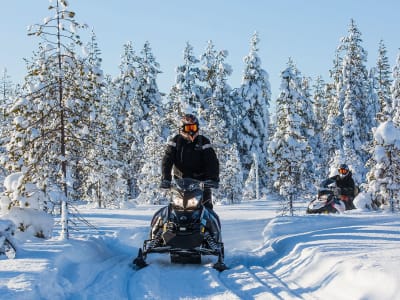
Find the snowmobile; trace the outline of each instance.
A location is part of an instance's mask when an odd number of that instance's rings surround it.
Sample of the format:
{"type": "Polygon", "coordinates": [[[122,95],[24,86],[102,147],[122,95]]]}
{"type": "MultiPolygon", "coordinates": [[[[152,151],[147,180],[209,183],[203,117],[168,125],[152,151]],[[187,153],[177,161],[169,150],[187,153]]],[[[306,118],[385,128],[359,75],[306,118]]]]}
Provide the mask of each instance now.
{"type": "Polygon", "coordinates": [[[341,193],[341,189],[337,187],[335,181],[324,180],[321,184],[318,190],[317,197],[310,202],[307,208],[306,212],[307,214],[336,213],[343,213],[346,209],[346,205],[344,201],[340,197],[341,193]]]}
{"type": "Polygon", "coordinates": [[[201,264],[201,259],[202,255],[212,255],[218,257],[217,261],[213,266],[216,270],[221,271],[226,270],[227,267],[224,262],[224,245],[222,241],[220,221],[215,213],[202,205],[203,192],[204,188],[210,188],[215,187],[215,183],[211,181],[202,182],[191,178],[183,178],[181,179],[174,179],[171,185],[171,199],[169,205],[158,210],[152,218],[150,230],[149,239],[144,241],[143,247],[139,249],[138,255],[133,261],[133,265],[138,269],[142,268],[148,265],[145,260],[148,254],[155,253],[169,253],[170,257],[171,263],[201,264]]]}
{"type": "Polygon", "coordinates": [[[15,245],[13,241],[13,237],[15,230],[15,226],[13,222],[8,220],[0,220],[0,257],[5,256],[10,259],[11,259],[15,258],[16,254],[16,249],[15,245]]]}

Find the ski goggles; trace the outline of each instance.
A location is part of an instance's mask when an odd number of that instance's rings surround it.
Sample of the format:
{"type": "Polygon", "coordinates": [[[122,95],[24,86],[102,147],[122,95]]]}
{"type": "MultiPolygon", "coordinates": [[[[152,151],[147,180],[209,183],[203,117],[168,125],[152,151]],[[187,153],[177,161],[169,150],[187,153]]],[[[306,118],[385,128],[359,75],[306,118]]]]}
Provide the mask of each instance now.
{"type": "Polygon", "coordinates": [[[186,124],[182,126],[182,130],[185,132],[197,132],[198,130],[198,125],[196,124],[186,124]]]}
{"type": "Polygon", "coordinates": [[[346,175],[348,172],[348,170],[343,168],[339,168],[341,169],[338,169],[339,174],[346,175]]]}

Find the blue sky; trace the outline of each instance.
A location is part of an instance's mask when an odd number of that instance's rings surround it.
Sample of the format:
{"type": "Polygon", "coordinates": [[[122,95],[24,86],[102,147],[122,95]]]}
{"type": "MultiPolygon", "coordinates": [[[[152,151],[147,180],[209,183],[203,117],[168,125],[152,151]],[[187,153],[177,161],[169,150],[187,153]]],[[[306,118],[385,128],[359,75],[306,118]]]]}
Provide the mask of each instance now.
{"type": "MultiPolygon", "coordinates": [[[[251,36],[256,31],[260,34],[260,55],[263,67],[269,74],[274,99],[279,94],[280,73],[285,67],[289,57],[294,60],[302,74],[314,78],[320,74],[327,82],[335,51],[341,38],[346,35],[352,17],[362,34],[363,44],[368,53],[368,67],[375,65],[379,40],[383,39],[388,50],[389,61],[393,65],[399,52],[400,42],[400,1],[392,0],[337,0],[333,1],[317,0],[288,0],[284,1],[252,0],[204,0],[200,1],[180,0],[114,0],[68,0],[71,9],[76,12],[76,21],[87,24],[95,31],[102,54],[104,72],[116,76],[124,42],[132,41],[135,50],[140,51],[145,41],[149,41],[163,72],[159,77],[159,86],[161,91],[168,92],[175,79],[175,67],[182,63],[182,55],[186,42],[193,45],[195,54],[199,56],[205,48],[208,40],[212,40],[218,50],[228,50],[229,54],[227,61],[234,70],[229,82],[232,87],[239,87],[244,66],[243,57],[248,54],[251,36]]],[[[13,82],[21,82],[25,72],[25,64],[22,58],[30,58],[38,43],[38,38],[27,36],[27,26],[40,22],[49,15],[49,0],[21,1],[1,0],[2,17],[0,21],[1,44],[0,51],[0,69],[6,68],[13,82]]]]}

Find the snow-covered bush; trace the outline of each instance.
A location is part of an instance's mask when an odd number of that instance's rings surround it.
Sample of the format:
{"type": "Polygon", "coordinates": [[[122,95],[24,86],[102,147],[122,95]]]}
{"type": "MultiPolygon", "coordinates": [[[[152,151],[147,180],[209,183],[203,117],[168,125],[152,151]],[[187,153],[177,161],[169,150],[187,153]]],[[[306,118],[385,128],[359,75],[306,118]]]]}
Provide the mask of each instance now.
{"type": "Polygon", "coordinates": [[[30,235],[35,236],[41,238],[50,238],[52,234],[54,223],[53,217],[45,212],[30,208],[12,207],[8,213],[3,217],[10,220],[16,225],[16,226],[19,231],[28,233],[30,235]]]}
{"type": "Polygon", "coordinates": [[[11,174],[5,178],[4,183],[5,190],[3,195],[0,198],[0,210],[2,217],[13,221],[19,231],[27,233],[37,237],[46,238],[50,237],[54,226],[54,221],[52,216],[41,210],[41,206],[46,200],[46,195],[32,183],[24,183],[24,174],[21,172],[16,172],[11,174]]]}

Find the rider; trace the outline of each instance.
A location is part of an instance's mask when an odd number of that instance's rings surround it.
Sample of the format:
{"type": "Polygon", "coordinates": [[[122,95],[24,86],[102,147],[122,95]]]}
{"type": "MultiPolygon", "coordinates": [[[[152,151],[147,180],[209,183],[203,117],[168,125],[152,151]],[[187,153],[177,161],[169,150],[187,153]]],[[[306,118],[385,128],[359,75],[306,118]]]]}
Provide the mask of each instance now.
{"type": "Polygon", "coordinates": [[[173,174],[174,178],[191,178],[203,181],[208,181],[207,187],[204,188],[203,195],[203,205],[212,211],[213,206],[212,199],[212,195],[210,187],[217,188],[219,181],[219,162],[215,152],[211,145],[210,140],[204,136],[199,134],[199,122],[196,116],[192,114],[186,114],[181,117],[180,123],[179,134],[175,135],[168,143],[162,162],[162,181],[160,187],[166,189],[170,188],[172,177],[171,171],[173,170],[173,174]]]}
{"type": "Polygon", "coordinates": [[[352,173],[349,168],[347,164],[340,164],[338,168],[338,174],[329,178],[323,182],[323,186],[326,186],[334,182],[336,183],[336,185],[340,190],[340,198],[345,204],[347,210],[355,209],[356,208],[353,203],[353,200],[356,193],[357,187],[356,189],[355,183],[352,177],[352,173]]]}

